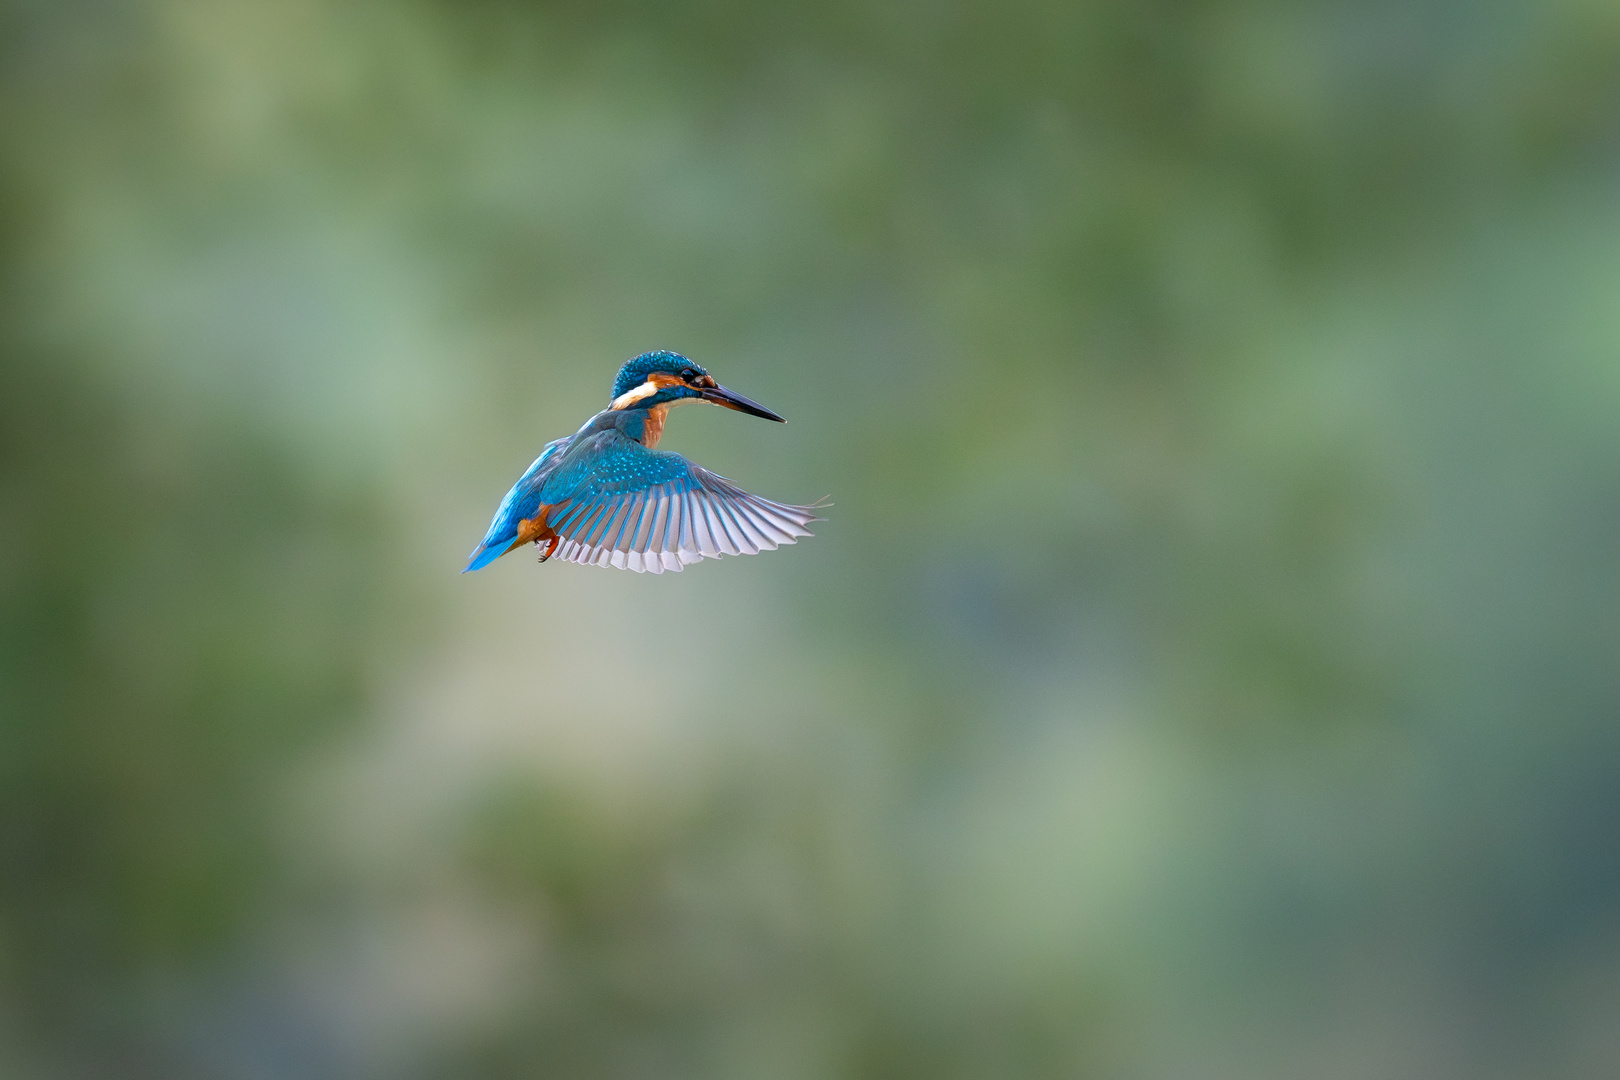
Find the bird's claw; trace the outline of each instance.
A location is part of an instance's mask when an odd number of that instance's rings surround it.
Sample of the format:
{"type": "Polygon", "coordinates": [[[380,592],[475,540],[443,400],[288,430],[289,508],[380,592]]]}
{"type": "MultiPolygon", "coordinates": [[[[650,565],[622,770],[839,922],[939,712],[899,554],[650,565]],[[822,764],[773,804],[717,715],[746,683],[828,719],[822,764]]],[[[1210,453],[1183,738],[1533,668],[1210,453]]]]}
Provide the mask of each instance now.
{"type": "Polygon", "coordinates": [[[546,505],[540,505],[534,517],[520,520],[516,540],[519,545],[532,542],[544,549],[539,561],[544,562],[554,554],[562,538],[547,525],[547,520],[551,507],[546,505]]]}

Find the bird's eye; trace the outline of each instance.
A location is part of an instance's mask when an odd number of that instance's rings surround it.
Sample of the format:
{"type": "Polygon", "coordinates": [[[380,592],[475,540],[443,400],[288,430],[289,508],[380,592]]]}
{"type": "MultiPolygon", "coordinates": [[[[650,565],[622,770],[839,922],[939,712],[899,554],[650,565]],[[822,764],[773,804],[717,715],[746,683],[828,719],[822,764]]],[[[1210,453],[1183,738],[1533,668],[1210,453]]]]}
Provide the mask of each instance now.
{"type": "Polygon", "coordinates": [[[685,369],[681,372],[681,376],[684,380],[689,382],[696,378],[697,373],[692,369],[685,369]]]}

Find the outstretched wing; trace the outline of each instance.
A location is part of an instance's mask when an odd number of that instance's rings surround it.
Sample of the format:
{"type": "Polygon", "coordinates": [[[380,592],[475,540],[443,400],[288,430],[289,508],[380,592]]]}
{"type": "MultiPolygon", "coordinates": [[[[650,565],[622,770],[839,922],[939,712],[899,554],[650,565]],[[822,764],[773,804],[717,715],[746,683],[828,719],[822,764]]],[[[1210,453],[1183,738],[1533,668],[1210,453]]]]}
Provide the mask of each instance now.
{"type": "MultiPolygon", "coordinates": [[[[555,503],[548,523],[563,539],[554,556],[576,563],[625,568],[638,572],[680,571],[685,564],[726,555],[754,554],[811,535],[806,525],[818,519],[817,508],[784,504],[749,494],[729,480],[669,452],[651,450],[615,431],[598,433],[563,470],[578,477],[577,486],[555,503]]],[[[573,478],[559,476],[560,488],[573,478]]]]}

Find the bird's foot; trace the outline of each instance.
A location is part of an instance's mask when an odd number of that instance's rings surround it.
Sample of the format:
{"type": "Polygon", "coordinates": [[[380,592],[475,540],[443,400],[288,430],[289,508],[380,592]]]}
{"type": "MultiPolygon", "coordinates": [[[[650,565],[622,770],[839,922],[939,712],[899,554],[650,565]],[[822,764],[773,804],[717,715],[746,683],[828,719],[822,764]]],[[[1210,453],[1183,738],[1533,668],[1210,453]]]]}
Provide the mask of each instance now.
{"type": "MultiPolygon", "coordinates": [[[[560,543],[561,537],[554,533],[546,543],[538,561],[543,563],[554,555],[560,543]]],[[[537,546],[541,541],[536,541],[537,546]]]]}

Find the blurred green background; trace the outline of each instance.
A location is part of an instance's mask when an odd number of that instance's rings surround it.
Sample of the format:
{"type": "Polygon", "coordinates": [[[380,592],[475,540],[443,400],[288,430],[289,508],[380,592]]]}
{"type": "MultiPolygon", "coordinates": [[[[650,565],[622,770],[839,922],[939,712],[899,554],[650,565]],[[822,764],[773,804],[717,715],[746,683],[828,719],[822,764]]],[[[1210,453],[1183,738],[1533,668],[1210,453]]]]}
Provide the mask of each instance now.
{"type": "Polygon", "coordinates": [[[0,1076],[174,1080],[828,1080],[1586,1078],[1620,1073],[1620,8],[1607,0],[821,2],[816,4],[327,0],[0,0],[0,1076]],[[656,578],[509,557],[477,576],[457,576],[500,496],[541,447],[602,407],[618,364],[652,347],[680,349],[792,421],[783,428],[712,409],[679,412],[665,442],[766,497],[836,502],[812,541],[656,578]]]}

